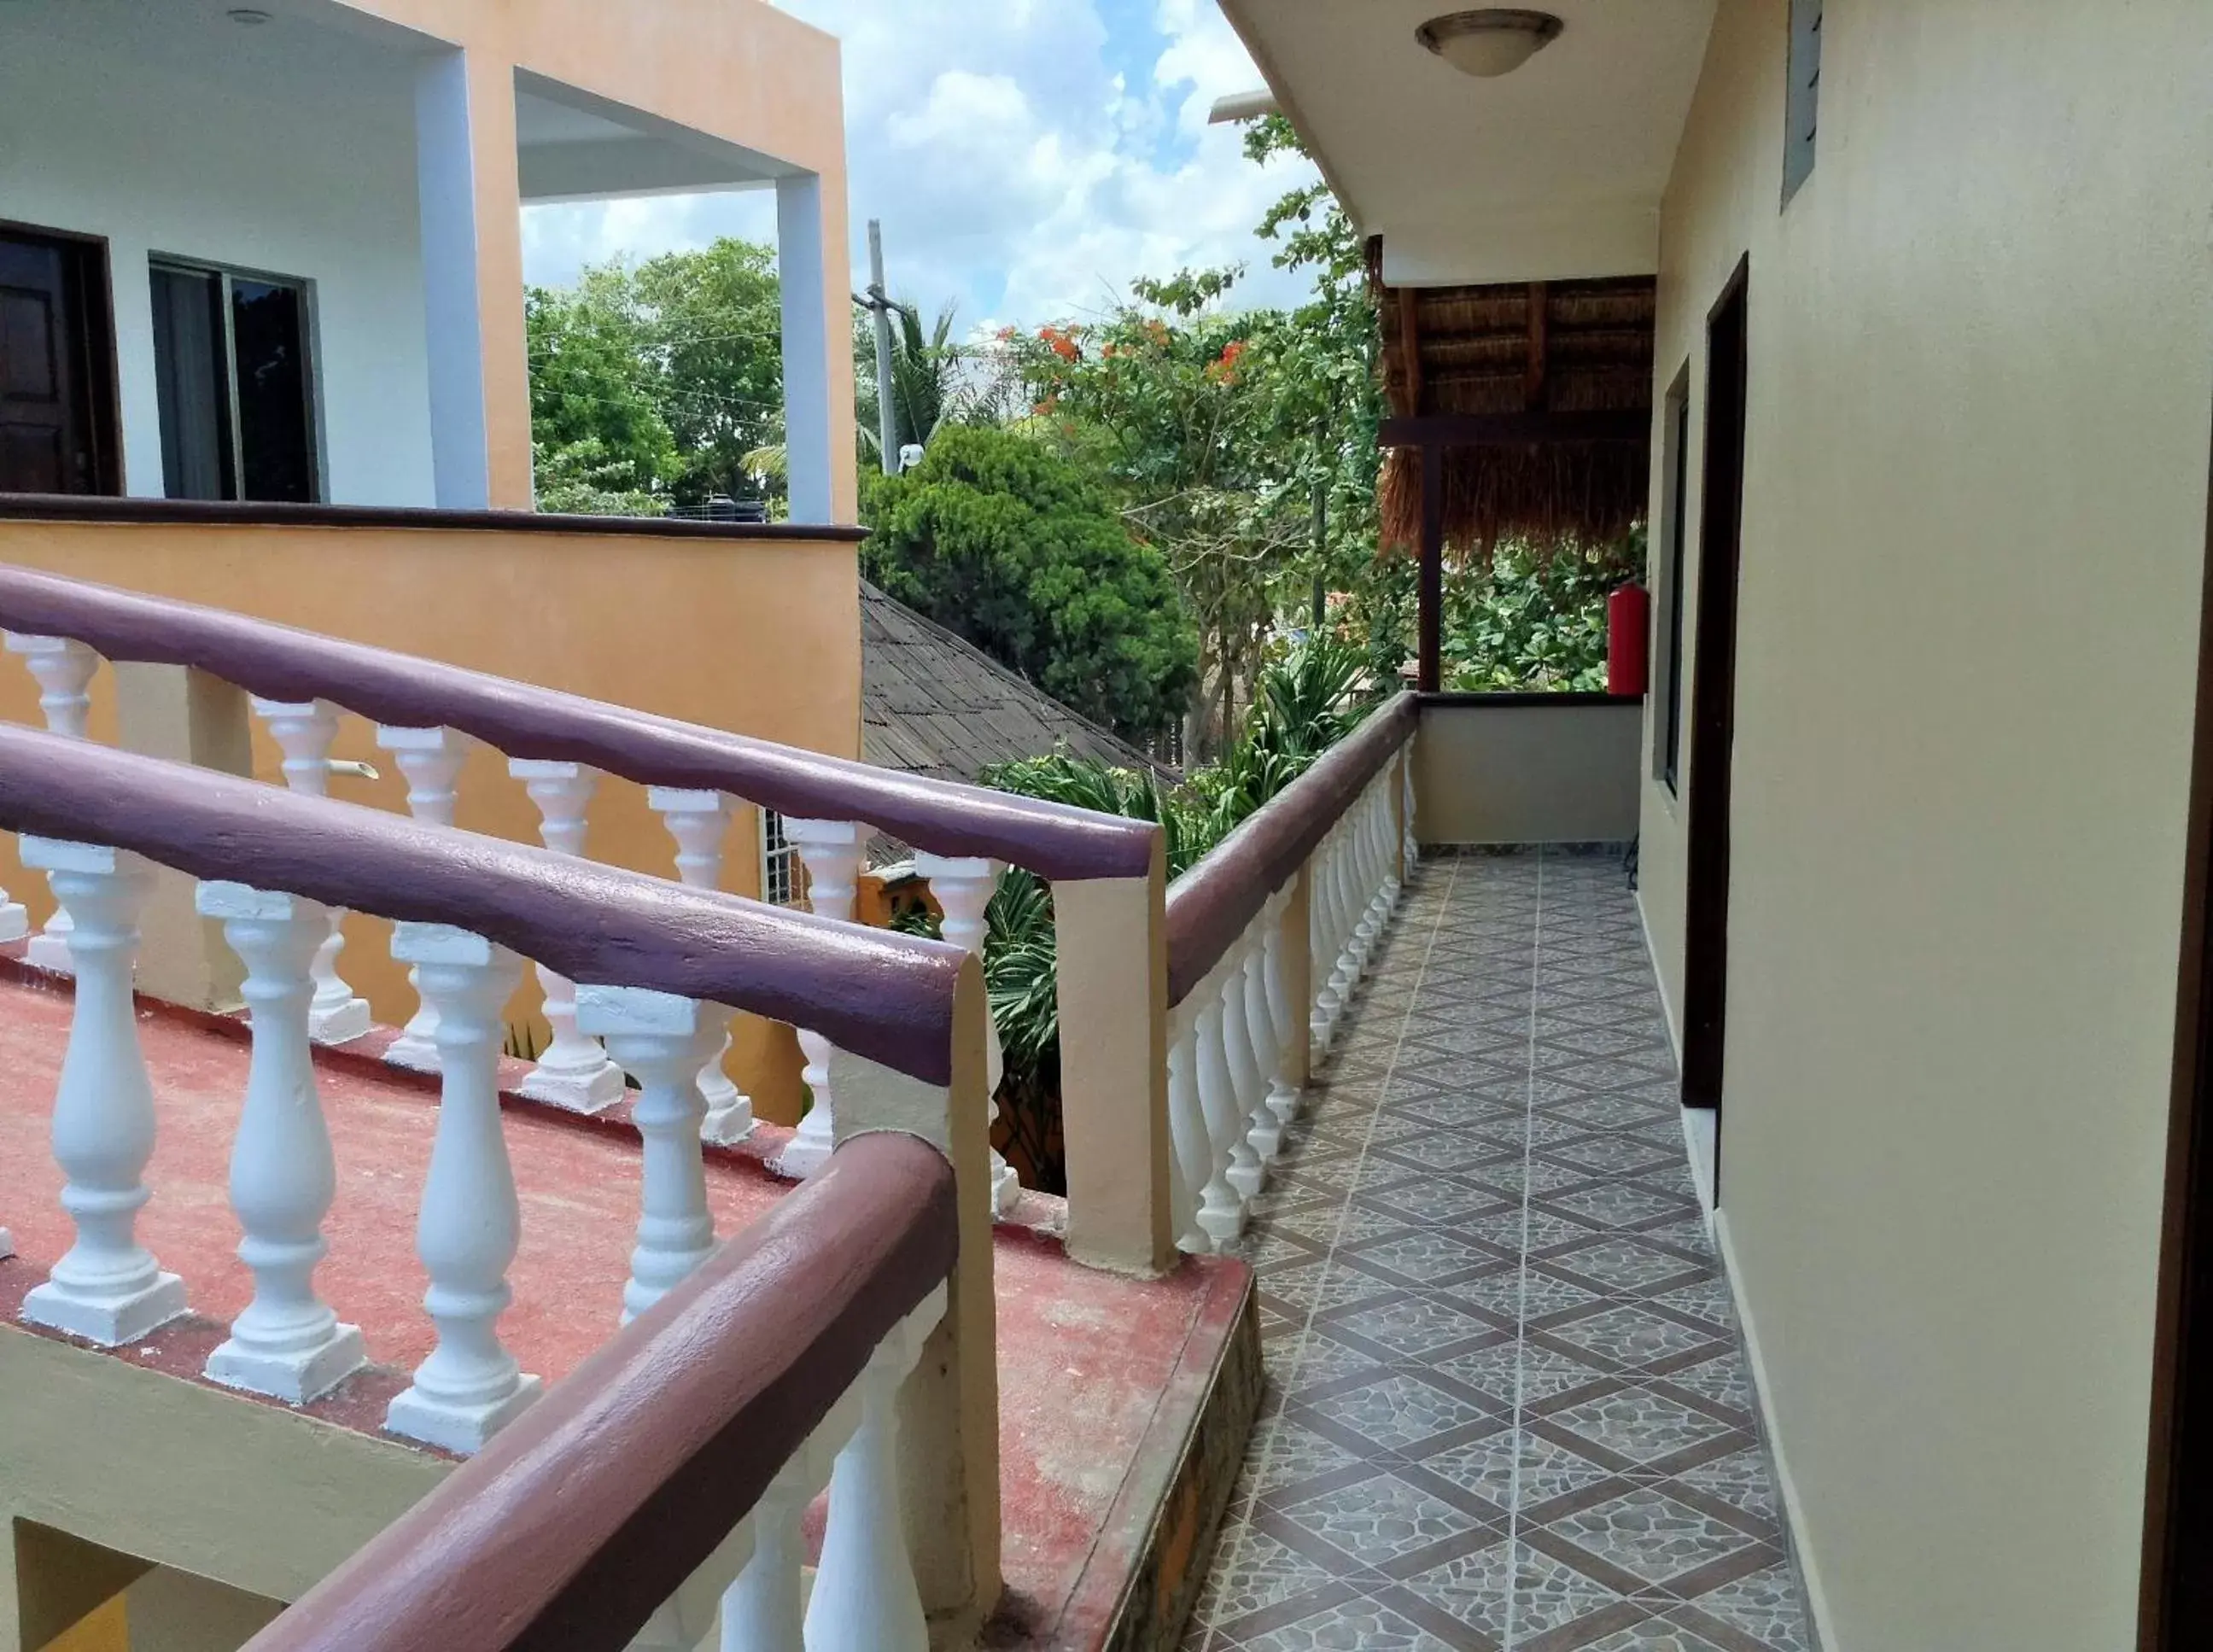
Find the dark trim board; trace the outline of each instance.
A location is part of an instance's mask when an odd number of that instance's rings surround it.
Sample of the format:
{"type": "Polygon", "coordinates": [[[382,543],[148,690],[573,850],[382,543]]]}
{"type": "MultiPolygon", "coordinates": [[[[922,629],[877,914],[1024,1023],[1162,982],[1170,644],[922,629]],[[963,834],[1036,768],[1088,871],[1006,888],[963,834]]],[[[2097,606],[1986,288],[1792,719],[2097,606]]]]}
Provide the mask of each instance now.
{"type": "Polygon", "coordinates": [[[741,541],[787,540],[857,543],[868,538],[867,528],[843,525],[747,524],[655,518],[564,515],[519,510],[460,510],[442,509],[103,497],[69,495],[0,495],[0,521],[16,520],[186,526],[387,528],[639,536],[741,541]]]}
{"type": "Polygon", "coordinates": [[[1727,994],[1732,778],[1737,614],[1746,439],[1748,331],[1748,260],[1741,260],[1709,314],[1704,448],[1699,506],[1695,663],[1691,711],[1681,1096],[1685,1106],[1722,1111],[1727,994]]]}
{"type": "Polygon", "coordinates": [[[2209,457],[2208,507],[2182,917],[2178,956],[2176,1029],[2146,1474],[2146,1502],[2137,1646],[2140,1652],[2191,1652],[2213,1643],[2213,457],[2209,457]]]}

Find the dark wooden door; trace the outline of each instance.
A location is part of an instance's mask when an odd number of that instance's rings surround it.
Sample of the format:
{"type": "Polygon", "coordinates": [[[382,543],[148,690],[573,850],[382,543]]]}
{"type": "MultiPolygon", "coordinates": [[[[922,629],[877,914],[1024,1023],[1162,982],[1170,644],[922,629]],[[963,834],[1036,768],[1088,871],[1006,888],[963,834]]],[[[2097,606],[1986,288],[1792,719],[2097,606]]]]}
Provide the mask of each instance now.
{"type": "Polygon", "coordinates": [[[104,257],[96,243],[0,228],[0,492],[104,493],[118,492],[104,257]]]}
{"type": "Polygon", "coordinates": [[[2192,785],[2179,966],[2177,1027],[2148,1474],[2145,1558],[2139,1647],[2145,1652],[2191,1652],[2213,1644],[2213,480],[2210,480],[2192,785]]]}
{"type": "Polygon", "coordinates": [[[1709,319],[1706,409],[1697,578],[1697,627],[1691,725],[1682,1099],[1686,1106],[1719,1110],[1722,1105],[1727,987],[1731,796],[1737,613],[1746,433],[1747,269],[1741,262],[1709,319]]]}

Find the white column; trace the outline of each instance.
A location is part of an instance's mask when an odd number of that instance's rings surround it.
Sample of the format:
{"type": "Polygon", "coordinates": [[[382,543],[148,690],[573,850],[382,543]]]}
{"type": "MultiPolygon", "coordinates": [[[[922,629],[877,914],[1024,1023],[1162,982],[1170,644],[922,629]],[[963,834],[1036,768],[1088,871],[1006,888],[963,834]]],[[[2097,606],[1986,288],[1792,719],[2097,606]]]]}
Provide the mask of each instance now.
{"type": "Polygon", "coordinates": [[[1413,750],[1411,745],[1406,748],[1401,762],[1401,777],[1404,826],[1403,846],[1406,880],[1411,881],[1418,862],[1419,847],[1416,831],[1415,792],[1413,772],[1413,750]]]}
{"type": "Polygon", "coordinates": [[[715,1241],[701,1153],[701,1125],[707,1110],[699,1087],[702,1058],[720,1035],[720,1012],[686,998],[641,989],[585,984],[576,990],[576,1021],[581,1031],[605,1037],[608,1052],[622,1069],[637,1076],[642,1087],[631,1116],[642,1137],[641,1216],[624,1297],[624,1324],[649,1307],[711,1253],[715,1241]]]}
{"type": "Polygon", "coordinates": [[[805,1640],[810,1649],[869,1649],[869,1652],[927,1652],[930,1644],[927,1624],[903,1527],[897,1458],[897,1395],[918,1350],[896,1333],[878,1348],[860,1378],[862,1409],[859,1426],[836,1460],[821,1554],[805,1623],[805,1640]]]}
{"type": "Polygon", "coordinates": [[[1283,912],[1292,897],[1288,887],[1271,898],[1263,915],[1262,978],[1270,1021],[1274,1030],[1273,1062],[1267,1073],[1271,1083],[1268,1102],[1280,1129],[1288,1127],[1296,1118],[1302,1100],[1300,1090],[1289,1082],[1291,1040],[1302,1035],[1305,1018],[1289,1002],[1283,963],[1283,912]]]}
{"type": "Polygon", "coordinates": [[[490,503],[489,442],[479,296],[476,186],[466,58],[459,49],[420,58],[416,71],[416,143],[420,244],[424,281],[435,503],[448,509],[483,509],[490,503]]]}
{"type": "Polygon", "coordinates": [[[1198,1001],[1194,1019],[1198,1090],[1209,1140],[1210,1173],[1202,1193],[1197,1222],[1218,1251],[1234,1242],[1243,1228],[1244,1204],[1228,1175],[1233,1155],[1233,1143],[1241,1139],[1242,1121],[1223,1045],[1223,1003],[1221,981],[1212,977],[1193,994],[1198,1001]]]}
{"type": "MultiPolygon", "coordinates": [[[[942,937],[982,960],[987,938],[987,910],[1005,869],[1002,863],[981,857],[953,857],[918,851],[914,857],[915,872],[927,882],[942,912],[942,937]]],[[[991,1152],[992,1207],[997,1216],[1009,1216],[1019,1202],[1021,1191],[1017,1174],[996,1148],[991,1152]]],[[[998,1031],[986,1004],[987,1092],[996,1100],[1003,1072],[1003,1058],[998,1031]]]]}
{"type": "Polygon", "coordinates": [[[1203,1196],[1212,1177],[1213,1161],[1206,1121],[1201,1106],[1198,1086],[1196,1017],[1189,1001],[1171,1011],[1167,1033],[1169,1118],[1176,1183],[1175,1219],[1179,1230],[1178,1247],[1190,1253],[1210,1252],[1213,1244],[1198,1220],[1203,1196]]]}
{"type": "MultiPolygon", "coordinates": [[[[265,721],[283,756],[283,769],[288,788],[304,796],[326,796],[331,749],[339,725],[337,709],[328,702],[282,703],[255,698],[251,703],[255,714],[265,721]]],[[[343,1044],[368,1033],[372,1025],[370,1006],[355,993],[338,972],[338,958],[345,943],[342,931],[344,910],[329,908],[328,932],[312,966],[315,989],[310,1012],[311,1037],[324,1044],[343,1044]]]]}
{"type": "Polygon", "coordinates": [[[1250,1137],[1255,1108],[1265,1110],[1266,1092],[1254,1055],[1246,987],[1246,966],[1250,947],[1250,937],[1241,937],[1232,950],[1220,989],[1222,1001],[1222,1039],[1237,1119],[1233,1137],[1232,1161],[1228,1173],[1229,1181],[1247,1206],[1257,1197],[1265,1182],[1265,1167],[1250,1137]]]}
{"type": "MultiPolygon", "coordinates": [[[[408,785],[407,801],[412,816],[419,820],[448,826],[454,825],[458,800],[456,784],[466,758],[466,738],[449,728],[383,727],[378,729],[377,744],[392,753],[408,785]]],[[[418,1008],[382,1058],[390,1064],[420,1071],[436,1072],[436,1011],[422,999],[418,988],[418,1008]]],[[[417,987],[413,971],[410,972],[410,988],[417,987]]]]}
{"type": "Polygon", "coordinates": [[[801,1521],[814,1490],[812,1481],[803,1477],[804,1453],[779,1472],[753,1510],[754,1550],[743,1571],[722,1596],[719,1646],[722,1652],[804,1652],[803,1571],[806,1554],[801,1521]]]}
{"type": "Polygon", "coordinates": [[[1312,869],[1311,977],[1317,984],[1310,1021],[1311,1035],[1319,1052],[1328,1051],[1341,1003],[1342,980],[1337,971],[1340,890],[1338,876],[1338,831],[1333,826],[1314,851],[1310,863],[1312,869]]]}
{"type": "Polygon", "coordinates": [[[243,1234],[237,1253],[255,1277],[254,1298],[232,1323],[229,1338],[208,1358],[206,1375],[216,1382],[301,1404],[327,1392],[367,1362],[362,1334],[314,1295],[311,1276],[328,1248],[320,1231],[336,1189],[334,1158],[314,1072],[308,1026],[313,958],[328,931],[327,912],[311,900],[228,882],[202,882],[196,899],[201,915],[223,920],[225,938],[247,967],[241,992],[250,1010],[252,1052],[244,1103],[230,1162],[229,1192],[243,1234]]]}
{"type": "Polygon", "coordinates": [[[790,520],[796,523],[829,523],[833,518],[832,467],[842,461],[835,448],[829,369],[829,350],[845,338],[843,314],[832,317],[826,308],[826,278],[823,253],[825,223],[820,177],[804,173],[782,178],[777,183],[777,235],[788,496],[790,520]]]}
{"type": "Polygon", "coordinates": [[[135,1216],[150,1196],[141,1178],[154,1150],[156,1122],[153,1094],[137,1033],[131,986],[138,918],[153,882],[153,869],[140,857],[117,850],[26,836],[20,840],[24,866],[47,872],[53,893],[74,921],[67,935],[76,981],[71,1021],[52,1114],[52,1148],[66,1180],[60,1201],[76,1225],[76,1241],[43,1283],[24,1298],[21,1317],[108,1347],[131,1343],[187,1311],[184,1288],[135,1238],[135,1216]]]}
{"type": "Polygon", "coordinates": [[[520,1241],[519,1204],[502,1127],[497,1080],[503,1007],[520,979],[520,961],[481,937],[443,925],[407,923],[395,925],[394,956],[416,966],[422,991],[438,1009],[442,1088],[437,1123],[418,1220],[417,1249],[430,1279],[424,1306],[437,1328],[437,1344],[414,1372],[412,1385],[391,1403],[385,1423],[388,1430],[460,1454],[472,1454],[533,1399],[542,1387],[538,1377],[524,1375],[497,1338],[497,1320],[512,1300],[505,1276],[520,1241]]]}
{"type": "Polygon", "coordinates": [[[1273,902],[1271,899],[1255,922],[1257,932],[1248,930],[1248,944],[1242,972],[1245,1016],[1254,1071],[1253,1095],[1248,1115],[1248,1143],[1264,1166],[1281,1156],[1283,1121],[1275,1106],[1275,1078],[1280,1065],[1280,1041],[1267,992],[1265,936],[1272,929],[1273,902]]]}
{"type": "MultiPolygon", "coordinates": [[[[649,790],[649,803],[662,818],[678,845],[676,864],[680,881],[691,887],[714,889],[719,886],[723,850],[733,813],[729,799],[718,791],[653,788],[649,790]]],[[[745,1139],[753,1131],[755,1120],[751,1100],[728,1076],[725,1063],[731,1045],[727,1011],[722,1011],[721,1033],[698,1075],[698,1088],[707,1108],[703,1139],[718,1145],[729,1145],[745,1139]]]]}
{"type": "MultiPolygon", "coordinates": [[[[784,829],[808,875],[808,907],[819,916],[846,921],[852,919],[864,841],[864,828],[850,822],[785,819],[784,829]]],[[[806,1062],[802,1075],[812,1103],[795,1134],[771,1168],[794,1179],[809,1176],[826,1162],[834,1147],[832,1102],[829,1070],[830,1041],[820,1033],[802,1027],[796,1033],[806,1062]]]]}
{"type": "MultiPolygon", "coordinates": [[[[535,968],[543,994],[543,1009],[552,1039],[520,1088],[520,1094],[582,1114],[601,1113],[623,1098],[626,1088],[621,1071],[595,1040],[576,1031],[573,985],[566,978],[540,962],[535,968]]],[[[582,857],[588,827],[586,811],[600,777],[597,771],[576,763],[510,759],[509,772],[522,782],[540,814],[540,838],[548,850],[582,857]]]]}
{"type": "MultiPolygon", "coordinates": [[[[48,731],[71,739],[87,739],[90,704],[88,686],[101,657],[86,645],[69,638],[6,633],[6,649],[21,655],[40,688],[40,705],[48,731]]],[[[70,916],[58,907],[25,950],[25,961],[54,974],[68,975],[71,968],[68,942],[70,916]]],[[[27,913],[9,902],[0,909],[0,942],[22,938],[28,931],[27,913]]]]}

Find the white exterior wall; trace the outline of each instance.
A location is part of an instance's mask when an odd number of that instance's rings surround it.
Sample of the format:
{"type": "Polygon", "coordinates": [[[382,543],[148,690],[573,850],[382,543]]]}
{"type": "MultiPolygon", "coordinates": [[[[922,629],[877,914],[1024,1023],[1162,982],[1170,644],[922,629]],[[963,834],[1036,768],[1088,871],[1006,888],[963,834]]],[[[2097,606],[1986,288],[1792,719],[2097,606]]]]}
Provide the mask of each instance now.
{"type": "Polygon", "coordinates": [[[107,237],[116,333],[125,492],[158,497],[163,491],[148,267],[152,253],[305,278],[313,283],[317,331],[316,366],[325,497],[334,503],[406,505],[433,503],[424,314],[416,190],[413,76],[405,62],[361,43],[357,74],[346,79],[254,74],[249,52],[230,76],[201,63],[150,65],[118,50],[94,54],[17,27],[0,10],[0,220],[107,237]]]}

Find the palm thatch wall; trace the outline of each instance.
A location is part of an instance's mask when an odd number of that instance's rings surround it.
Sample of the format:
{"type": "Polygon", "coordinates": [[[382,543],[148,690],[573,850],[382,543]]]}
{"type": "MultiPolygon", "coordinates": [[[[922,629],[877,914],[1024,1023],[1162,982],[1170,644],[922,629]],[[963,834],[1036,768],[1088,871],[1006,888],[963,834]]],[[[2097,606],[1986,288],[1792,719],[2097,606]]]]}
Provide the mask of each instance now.
{"type": "MultiPolygon", "coordinates": [[[[1378,288],[1383,323],[1387,398],[1392,416],[1515,414],[1540,416],[1610,413],[1649,415],[1652,405],[1655,283],[1650,277],[1426,290],[1378,288]]],[[[1441,448],[1448,552],[1460,558],[1488,554],[1502,539],[1523,538],[1541,543],[1616,540],[1645,514],[1649,485],[1649,442],[1545,437],[1535,441],[1441,448]]],[[[1422,447],[1392,448],[1383,466],[1380,504],[1385,551],[1417,552],[1422,530],[1422,447]]]]}

